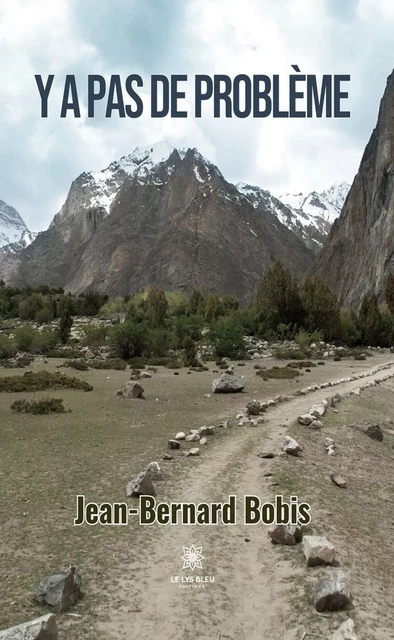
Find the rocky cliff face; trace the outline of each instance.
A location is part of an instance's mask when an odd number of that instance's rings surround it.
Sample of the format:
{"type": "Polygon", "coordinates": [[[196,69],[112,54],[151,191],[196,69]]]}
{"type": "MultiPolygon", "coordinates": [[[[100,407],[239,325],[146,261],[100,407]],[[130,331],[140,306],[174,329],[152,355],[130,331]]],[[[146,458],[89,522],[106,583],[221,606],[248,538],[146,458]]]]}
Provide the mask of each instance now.
{"type": "Polygon", "coordinates": [[[72,183],[66,202],[46,232],[40,233],[32,244],[21,252],[8,281],[18,285],[45,283],[79,293],[93,288],[116,296],[133,293],[154,283],[171,290],[191,291],[194,287],[204,292],[214,291],[219,294],[234,293],[246,301],[252,297],[263,274],[277,255],[299,277],[314,264],[314,255],[295,234],[279,221],[271,211],[262,206],[257,210],[246,196],[225,180],[219,170],[195,150],[172,149],[165,142],[138,150],[100,172],[82,174],[72,183]]]}
{"type": "Polygon", "coordinates": [[[270,211],[286,226],[290,229],[316,254],[320,251],[327,237],[333,223],[340,213],[350,186],[344,182],[334,184],[330,189],[320,193],[314,191],[306,195],[302,193],[294,194],[286,194],[276,197],[268,191],[255,186],[240,183],[236,186],[251,202],[256,209],[262,208],[270,211]]]}
{"type": "Polygon", "coordinates": [[[349,193],[340,217],[335,221],[318,261],[317,270],[338,295],[343,305],[357,307],[365,293],[372,291],[382,298],[388,271],[394,271],[394,71],[388,78],[386,88],[380,106],[377,124],[365,149],[358,172],[349,193]]]}

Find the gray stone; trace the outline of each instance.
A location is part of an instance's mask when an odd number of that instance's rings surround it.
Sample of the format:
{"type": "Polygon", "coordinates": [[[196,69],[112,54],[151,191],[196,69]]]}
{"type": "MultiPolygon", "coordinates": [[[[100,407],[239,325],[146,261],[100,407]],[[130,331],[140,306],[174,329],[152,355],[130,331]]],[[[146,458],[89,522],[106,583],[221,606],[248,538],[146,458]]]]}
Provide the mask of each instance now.
{"type": "Polygon", "coordinates": [[[138,382],[128,381],[124,386],[122,389],[122,395],[126,398],[130,399],[131,398],[142,398],[143,396],[144,390],[143,388],[138,382]]]}
{"type": "Polygon", "coordinates": [[[199,428],[198,433],[201,436],[213,436],[215,433],[215,427],[213,426],[203,426],[199,428]]]}
{"type": "Polygon", "coordinates": [[[61,571],[51,576],[46,578],[40,583],[35,596],[38,602],[47,604],[54,607],[56,611],[63,611],[67,609],[71,606],[77,603],[81,596],[81,577],[78,573],[75,567],[71,567],[68,571],[61,571]]]}
{"type": "Polygon", "coordinates": [[[249,415],[259,415],[259,414],[261,410],[261,403],[256,400],[251,400],[246,406],[246,414],[249,415]]]}
{"type": "Polygon", "coordinates": [[[187,441],[185,442],[196,442],[200,440],[200,435],[198,434],[192,434],[187,436],[186,436],[185,440],[187,441]]]}
{"type": "Polygon", "coordinates": [[[202,439],[201,437],[200,444],[201,445],[203,445],[207,443],[207,438],[203,437],[202,439]]]}
{"type": "Polygon", "coordinates": [[[273,543],[288,546],[292,546],[301,541],[302,539],[302,530],[300,525],[293,525],[275,524],[270,526],[268,530],[268,534],[271,539],[273,543]]]}
{"type": "Polygon", "coordinates": [[[173,450],[180,449],[181,446],[179,441],[177,440],[169,440],[168,443],[169,448],[173,450]]]}
{"type": "Polygon", "coordinates": [[[331,637],[330,635],[330,640],[358,640],[357,636],[355,632],[355,625],[352,619],[348,618],[338,629],[331,637]]]}
{"type": "Polygon", "coordinates": [[[323,428],[323,424],[320,420],[316,419],[315,418],[309,426],[310,429],[318,430],[323,428]]]}
{"type": "Polygon", "coordinates": [[[309,426],[314,420],[314,416],[313,416],[310,414],[305,414],[298,416],[297,420],[299,424],[306,426],[309,426]]]}
{"type": "Polygon", "coordinates": [[[138,474],[137,476],[128,483],[126,492],[128,497],[135,496],[143,495],[147,495],[154,496],[156,493],[152,481],[150,470],[146,469],[138,474]]]}
{"type": "Polygon", "coordinates": [[[244,380],[235,376],[224,373],[220,377],[213,380],[212,385],[212,391],[215,393],[227,393],[242,392],[246,384],[244,380]]]}
{"type": "Polygon", "coordinates": [[[186,438],[186,434],[183,432],[178,432],[175,437],[175,440],[185,440],[186,438]]]}
{"type": "Polygon", "coordinates": [[[196,448],[192,448],[189,450],[189,454],[192,456],[199,456],[199,452],[200,452],[199,448],[195,447],[196,448]]]}
{"type": "Polygon", "coordinates": [[[52,614],[48,614],[41,617],[8,629],[0,631],[0,640],[57,640],[58,636],[57,626],[55,616],[52,614]]]}
{"type": "Polygon", "coordinates": [[[307,562],[307,566],[324,565],[328,565],[333,563],[335,559],[335,548],[325,537],[306,535],[303,539],[303,550],[307,562]]]}
{"type": "Polygon", "coordinates": [[[159,462],[154,461],[149,464],[147,469],[150,473],[151,479],[155,481],[159,481],[163,480],[163,477],[161,469],[158,463],[159,462]]]}
{"type": "Polygon", "coordinates": [[[141,378],[149,379],[153,377],[152,376],[149,372],[145,371],[142,371],[140,375],[141,378]]]}
{"type": "Polygon", "coordinates": [[[314,590],[313,601],[315,607],[318,612],[339,610],[348,607],[351,603],[351,598],[345,575],[343,571],[338,569],[331,569],[327,574],[320,579],[317,583],[314,590]]]}
{"type": "Polygon", "coordinates": [[[294,439],[289,436],[286,436],[284,442],[282,446],[283,451],[286,453],[290,455],[297,456],[300,454],[302,450],[302,446],[294,439]]]}
{"type": "Polygon", "coordinates": [[[347,482],[339,475],[335,473],[330,473],[329,476],[332,482],[336,485],[341,488],[346,488],[347,486],[347,482]]]}

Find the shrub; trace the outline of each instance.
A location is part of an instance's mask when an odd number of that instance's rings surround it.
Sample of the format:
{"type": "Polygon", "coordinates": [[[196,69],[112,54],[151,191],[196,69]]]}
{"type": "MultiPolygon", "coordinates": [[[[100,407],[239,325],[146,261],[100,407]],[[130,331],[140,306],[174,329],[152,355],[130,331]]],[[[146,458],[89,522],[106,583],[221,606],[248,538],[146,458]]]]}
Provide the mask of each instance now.
{"type": "Polygon", "coordinates": [[[64,362],[63,367],[66,367],[75,369],[79,371],[88,371],[89,367],[86,361],[82,359],[78,359],[80,360],[68,360],[64,362]]]}
{"type": "Polygon", "coordinates": [[[38,332],[30,325],[24,325],[15,329],[15,341],[18,349],[22,351],[29,351],[33,347],[37,340],[38,332]]]}
{"type": "Polygon", "coordinates": [[[64,349],[53,349],[49,350],[47,354],[46,354],[48,358],[66,358],[70,359],[79,358],[81,357],[81,351],[76,349],[68,348],[64,349]]]}
{"type": "Polygon", "coordinates": [[[265,379],[271,378],[274,379],[288,379],[297,377],[302,374],[302,372],[293,368],[287,367],[273,367],[269,369],[256,371],[256,375],[263,377],[265,379]]]}
{"type": "Polygon", "coordinates": [[[147,349],[148,343],[147,328],[141,324],[135,324],[128,321],[121,324],[117,325],[112,328],[109,334],[110,343],[114,350],[117,356],[125,360],[137,357],[141,357],[147,349]]]}
{"type": "Polygon", "coordinates": [[[218,320],[210,329],[207,337],[209,342],[213,348],[217,357],[239,358],[245,355],[245,346],[242,326],[234,323],[232,317],[226,317],[218,320]]]}
{"type": "Polygon", "coordinates": [[[285,347],[280,347],[275,350],[275,357],[278,359],[286,359],[303,360],[309,355],[309,351],[305,348],[301,347],[297,349],[285,347]]]}
{"type": "Polygon", "coordinates": [[[64,413],[65,411],[62,399],[52,398],[44,398],[44,399],[28,401],[26,400],[16,400],[11,406],[12,411],[20,413],[30,413],[34,415],[54,413],[64,413]]]}
{"type": "Polygon", "coordinates": [[[73,320],[69,310],[65,308],[60,318],[59,323],[59,336],[62,343],[65,344],[67,341],[71,333],[71,329],[73,324],[73,320]]]}
{"type": "Polygon", "coordinates": [[[36,373],[31,373],[27,372],[23,375],[0,377],[0,392],[30,392],[51,389],[56,390],[66,388],[80,389],[84,391],[90,391],[94,388],[89,384],[76,378],[72,378],[64,374],[56,373],[54,374],[44,370],[36,373]]]}
{"type": "Polygon", "coordinates": [[[103,345],[106,341],[108,333],[108,328],[105,324],[101,324],[96,326],[90,325],[83,328],[84,336],[83,343],[87,346],[99,346],[103,345]]]}
{"type": "Polygon", "coordinates": [[[46,306],[36,313],[35,318],[35,322],[36,322],[41,325],[43,324],[47,324],[53,320],[53,311],[50,307],[46,306]]]}
{"type": "Polygon", "coordinates": [[[17,351],[17,347],[14,340],[13,340],[7,336],[0,334],[0,360],[9,358],[14,357],[17,351]]]}
{"type": "Polygon", "coordinates": [[[121,359],[113,358],[109,358],[103,361],[99,360],[89,361],[89,365],[92,369],[107,370],[125,370],[127,365],[125,361],[121,359]]]}
{"type": "Polygon", "coordinates": [[[35,349],[40,352],[46,354],[58,344],[59,340],[59,335],[57,330],[52,329],[49,327],[45,327],[42,331],[37,333],[35,340],[35,349]]]}
{"type": "Polygon", "coordinates": [[[193,339],[189,335],[185,340],[183,345],[184,347],[183,357],[183,361],[184,365],[188,367],[192,366],[193,367],[198,365],[197,356],[197,352],[196,345],[193,339]]]}

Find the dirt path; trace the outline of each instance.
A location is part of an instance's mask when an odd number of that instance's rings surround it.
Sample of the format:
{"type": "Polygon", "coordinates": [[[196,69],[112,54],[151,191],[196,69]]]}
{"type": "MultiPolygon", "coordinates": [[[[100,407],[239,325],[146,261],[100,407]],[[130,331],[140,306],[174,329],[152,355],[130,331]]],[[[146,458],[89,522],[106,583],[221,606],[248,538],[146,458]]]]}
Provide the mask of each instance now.
{"type": "MultiPolygon", "coordinates": [[[[106,611],[107,619],[100,627],[100,638],[123,640],[161,638],[165,640],[216,640],[221,637],[236,640],[299,640],[299,630],[288,628],[289,599],[285,593],[291,588],[288,579],[301,569],[293,568],[285,558],[280,547],[275,547],[268,541],[266,526],[260,525],[246,527],[243,523],[242,505],[244,494],[258,495],[263,501],[273,501],[275,489],[269,476],[270,462],[255,455],[264,448],[279,450],[287,429],[280,425],[291,423],[298,414],[307,412],[312,405],[338,392],[348,392],[372,380],[378,381],[388,375],[394,375],[394,362],[390,367],[358,380],[319,390],[279,405],[267,412],[268,422],[256,428],[234,427],[236,431],[213,446],[204,448],[201,457],[183,478],[169,478],[162,487],[157,484],[158,498],[166,501],[187,502],[214,502],[227,500],[230,493],[237,496],[239,512],[238,524],[234,526],[157,526],[136,528],[130,540],[130,565],[119,578],[111,607],[106,611]],[[198,575],[213,576],[215,581],[202,588],[180,588],[179,584],[171,582],[171,576],[182,576],[182,548],[193,545],[203,547],[203,570],[197,571],[198,575]]],[[[365,371],[371,371],[367,364],[365,371]]]]}

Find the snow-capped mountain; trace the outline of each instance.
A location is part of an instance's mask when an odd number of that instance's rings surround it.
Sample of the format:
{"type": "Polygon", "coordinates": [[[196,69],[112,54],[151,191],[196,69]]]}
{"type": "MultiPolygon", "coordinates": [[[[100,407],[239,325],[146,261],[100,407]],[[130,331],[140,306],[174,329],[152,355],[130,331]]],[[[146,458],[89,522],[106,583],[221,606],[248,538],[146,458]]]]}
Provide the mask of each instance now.
{"type": "Polygon", "coordinates": [[[34,238],[34,234],[30,232],[22,218],[15,208],[0,200],[0,250],[8,245],[19,244],[23,247],[27,247],[34,238]]]}
{"type": "Polygon", "coordinates": [[[123,295],[141,290],[154,283],[168,290],[215,292],[221,295],[233,292],[246,301],[252,298],[263,274],[276,257],[280,257],[289,269],[299,278],[314,265],[314,256],[305,244],[267,209],[257,210],[248,198],[224,178],[218,168],[194,149],[175,149],[164,142],[135,150],[101,171],[83,173],[73,181],[64,204],[47,231],[39,233],[34,241],[7,267],[8,282],[18,286],[44,283],[78,293],[90,290],[97,290],[112,295],[123,295]]]}
{"type": "Polygon", "coordinates": [[[319,252],[326,238],[333,223],[340,213],[350,187],[347,183],[341,182],[320,193],[312,192],[306,195],[302,193],[294,194],[287,194],[276,197],[269,192],[258,187],[241,183],[237,185],[238,190],[248,198],[255,208],[262,208],[271,212],[278,218],[280,222],[289,228],[304,241],[306,245],[316,253],[319,252]]]}

